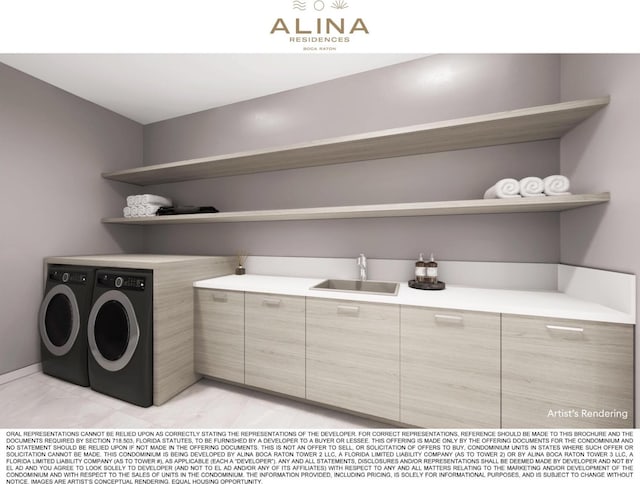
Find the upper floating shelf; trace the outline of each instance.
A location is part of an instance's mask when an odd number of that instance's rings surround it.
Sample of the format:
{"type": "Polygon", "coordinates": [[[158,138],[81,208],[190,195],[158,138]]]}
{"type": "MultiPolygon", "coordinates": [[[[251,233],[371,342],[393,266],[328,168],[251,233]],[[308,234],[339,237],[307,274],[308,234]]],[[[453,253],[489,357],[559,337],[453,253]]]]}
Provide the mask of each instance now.
{"type": "Polygon", "coordinates": [[[141,167],[102,174],[104,178],[140,185],[149,185],[207,178],[247,174],[297,168],[371,160],[523,142],[558,138],[578,124],[609,103],[609,97],[566,102],[475,116],[328,139],[280,147],[229,154],[141,167]]]}
{"type": "Polygon", "coordinates": [[[392,217],[470,214],[485,214],[563,211],[607,202],[611,199],[609,193],[605,193],[505,199],[492,199],[445,201],[326,207],[230,212],[202,214],[121,218],[102,218],[103,223],[144,225],[171,224],[273,221],[392,217]]]}

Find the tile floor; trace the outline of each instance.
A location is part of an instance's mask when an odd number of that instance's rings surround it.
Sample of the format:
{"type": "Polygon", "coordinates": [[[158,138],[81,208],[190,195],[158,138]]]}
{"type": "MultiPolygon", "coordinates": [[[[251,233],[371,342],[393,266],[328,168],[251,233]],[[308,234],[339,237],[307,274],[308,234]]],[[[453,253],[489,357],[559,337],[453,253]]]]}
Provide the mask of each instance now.
{"type": "Polygon", "coordinates": [[[37,373],[0,385],[0,428],[237,428],[270,429],[297,428],[304,429],[327,428],[380,428],[388,425],[370,420],[295,401],[209,380],[202,379],[160,407],[141,408],[127,403],[40,373],[37,373]]]}

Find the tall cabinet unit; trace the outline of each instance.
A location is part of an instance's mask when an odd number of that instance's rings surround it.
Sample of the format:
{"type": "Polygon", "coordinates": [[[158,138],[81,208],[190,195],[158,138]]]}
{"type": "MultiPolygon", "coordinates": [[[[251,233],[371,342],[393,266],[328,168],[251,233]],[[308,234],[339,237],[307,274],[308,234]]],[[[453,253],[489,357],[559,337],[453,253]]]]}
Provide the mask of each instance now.
{"type": "Polygon", "coordinates": [[[633,374],[634,325],[570,320],[558,320],[523,316],[503,315],[502,326],[502,427],[508,428],[600,428],[633,427],[633,374]]]}

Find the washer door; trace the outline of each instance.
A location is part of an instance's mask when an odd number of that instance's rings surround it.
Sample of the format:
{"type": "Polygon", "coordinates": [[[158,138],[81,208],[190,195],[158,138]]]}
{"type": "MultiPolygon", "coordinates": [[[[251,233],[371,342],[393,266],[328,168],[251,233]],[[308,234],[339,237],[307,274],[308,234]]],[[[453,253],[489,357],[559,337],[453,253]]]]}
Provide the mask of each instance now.
{"type": "Polygon", "coordinates": [[[133,306],[130,300],[122,291],[110,290],[101,295],[94,303],[89,316],[88,327],[88,340],[91,353],[97,363],[106,370],[114,372],[123,369],[130,361],[137,347],[140,335],[138,323],[133,306]]]}
{"type": "Polygon", "coordinates": [[[48,351],[56,356],[62,356],[68,353],[74,345],[80,330],[80,318],[77,300],[71,288],[67,285],[59,284],[49,290],[42,302],[39,313],[39,328],[41,339],[48,351]]]}

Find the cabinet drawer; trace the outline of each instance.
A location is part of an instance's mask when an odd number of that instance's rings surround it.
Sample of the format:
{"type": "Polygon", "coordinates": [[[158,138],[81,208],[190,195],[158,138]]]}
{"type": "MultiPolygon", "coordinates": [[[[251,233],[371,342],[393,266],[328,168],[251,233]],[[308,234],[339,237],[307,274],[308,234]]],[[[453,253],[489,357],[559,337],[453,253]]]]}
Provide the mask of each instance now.
{"type": "Polygon", "coordinates": [[[633,426],[633,351],[634,327],[630,325],[503,315],[502,331],[502,425],[506,428],[550,428],[599,427],[609,428],[633,426]]]}
{"type": "Polygon", "coordinates": [[[195,363],[196,371],[202,374],[236,382],[244,383],[244,293],[240,292],[201,289],[195,288],[194,316],[195,332],[195,363]]]}
{"type": "Polygon", "coordinates": [[[303,398],[305,397],[305,298],[270,294],[245,293],[245,384],[303,398]]]}
{"type": "Polygon", "coordinates": [[[399,305],[379,304],[348,301],[307,298],[307,395],[308,399],[359,412],[395,420],[399,420],[399,305]]]}
{"type": "Polygon", "coordinates": [[[500,424],[500,315],[496,313],[487,313],[464,311],[455,311],[401,306],[401,422],[431,428],[498,428],[500,424]]]}

